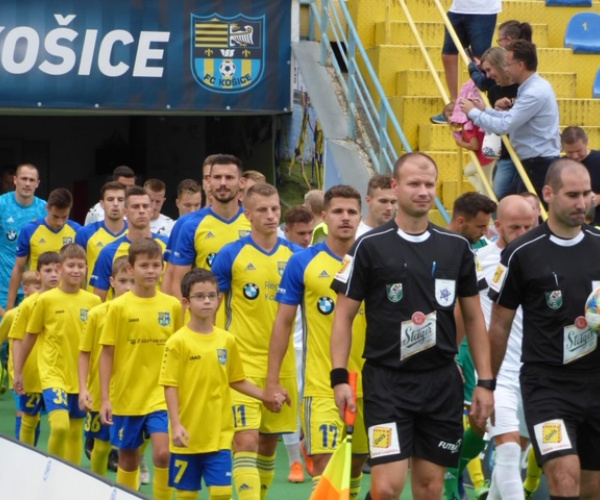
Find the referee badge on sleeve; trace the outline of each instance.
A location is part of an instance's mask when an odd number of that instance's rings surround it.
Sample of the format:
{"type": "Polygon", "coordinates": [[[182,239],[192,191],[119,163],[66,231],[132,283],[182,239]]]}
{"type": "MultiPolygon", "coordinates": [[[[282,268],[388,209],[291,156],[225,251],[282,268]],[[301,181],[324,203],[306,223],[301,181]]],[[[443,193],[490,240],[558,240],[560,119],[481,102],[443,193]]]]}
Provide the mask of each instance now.
{"type": "Polygon", "coordinates": [[[343,258],[341,267],[334,279],[345,284],[347,283],[352,269],[353,257],[347,254],[343,258]]]}
{"type": "Polygon", "coordinates": [[[507,272],[507,267],[500,263],[497,268],[493,276],[490,286],[491,289],[496,292],[499,293],[503,285],[507,272]]]}

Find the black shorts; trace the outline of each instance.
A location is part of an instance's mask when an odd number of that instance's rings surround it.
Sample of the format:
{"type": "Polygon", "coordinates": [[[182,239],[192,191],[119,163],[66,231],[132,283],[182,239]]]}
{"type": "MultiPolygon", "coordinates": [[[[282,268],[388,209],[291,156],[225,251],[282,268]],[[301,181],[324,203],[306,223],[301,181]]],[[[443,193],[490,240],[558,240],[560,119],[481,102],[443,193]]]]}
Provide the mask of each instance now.
{"type": "Polygon", "coordinates": [[[434,370],[419,372],[403,372],[372,366],[367,362],[363,369],[363,387],[365,424],[368,431],[370,455],[370,461],[373,465],[403,460],[413,456],[417,456],[433,463],[446,467],[456,467],[458,464],[463,433],[462,417],[463,413],[463,384],[458,368],[454,362],[434,370]]]}
{"type": "Polygon", "coordinates": [[[575,454],[579,456],[582,470],[600,471],[600,373],[572,373],[546,367],[532,366],[524,366],[521,371],[520,380],[526,423],[539,465],[553,458],[575,454]]]}

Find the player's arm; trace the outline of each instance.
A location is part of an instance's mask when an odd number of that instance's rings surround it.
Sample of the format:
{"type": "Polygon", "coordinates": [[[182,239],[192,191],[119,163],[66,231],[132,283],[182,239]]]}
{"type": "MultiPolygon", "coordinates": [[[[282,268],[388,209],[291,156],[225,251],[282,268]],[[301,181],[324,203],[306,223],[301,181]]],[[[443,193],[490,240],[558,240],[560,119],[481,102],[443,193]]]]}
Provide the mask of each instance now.
{"type": "Polygon", "coordinates": [[[188,447],[189,436],[187,431],[180,421],[179,416],[179,406],[178,387],[164,386],[165,393],[165,397],[168,411],[168,415],[172,430],[172,441],[174,446],[181,447],[188,447]]]}
{"type": "Polygon", "coordinates": [[[264,392],[264,402],[268,409],[272,411],[278,411],[280,407],[278,396],[282,394],[287,395],[287,391],[280,386],[279,376],[282,363],[288,348],[293,325],[297,310],[297,306],[279,303],[277,313],[272,332],[269,346],[268,365],[266,384],[264,392]]]}
{"type": "MultiPolygon", "coordinates": [[[[481,308],[479,294],[467,297],[459,297],[459,301],[463,319],[465,331],[472,357],[474,362],[479,380],[489,380],[493,378],[491,369],[490,344],[486,330],[484,317],[481,308]]],[[[474,417],[477,423],[484,428],[486,420],[491,414],[493,410],[493,391],[477,386],[473,394],[473,400],[471,406],[471,413],[474,417]]]]}
{"type": "Polygon", "coordinates": [[[90,394],[87,385],[91,353],[86,351],[80,351],[78,361],[79,389],[79,396],[78,400],[79,406],[82,411],[92,411],[91,405],[92,403],[90,394]]]}
{"type": "Polygon", "coordinates": [[[12,309],[15,305],[17,295],[28,260],[28,256],[22,256],[16,258],[15,262],[15,266],[13,268],[9,285],[8,297],[7,302],[7,308],[8,310],[12,309]]]}
{"type": "Polygon", "coordinates": [[[112,425],[113,420],[112,413],[112,407],[110,399],[110,382],[112,375],[114,356],[114,345],[103,345],[100,355],[99,366],[99,372],[101,395],[102,402],[101,404],[100,417],[103,424],[108,425],[112,425]]]}
{"type": "Polygon", "coordinates": [[[489,330],[489,337],[491,348],[491,367],[494,378],[496,377],[505,355],[512,324],[517,310],[507,308],[496,303],[492,304],[492,312],[489,330]]]}
{"type": "Polygon", "coordinates": [[[38,338],[37,334],[26,333],[26,334],[18,351],[18,356],[15,356],[13,361],[14,365],[14,389],[17,394],[21,395],[25,394],[25,389],[23,381],[23,368],[38,338]]]}
{"type": "Polygon", "coordinates": [[[169,262],[167,269],[172,266],[172,279],[170,287],[170,294],[180,300],[181,300],[182,296],[181,291],[181,282],[186,273],[192,269],[192,265],[171,265],[169,262]]]}
{"type": "Polygon", "coordinates": [[[108,294],[108,290],[103,290],[99,288],[95,287],[93,289],[93,293],[99,297],[102,301],[103,302],[105,302],[108,294]]]}
{"type": "Polygon", "coordinates": [[[4,317],[5,313],[6,315],[6,310],[2,307],[0,305],[0,316],[4,317]]]}
{"type": "MultiPolygon", "coordinates": [[[[359,310],[361,302],[348,297],[342,293],[338,293],[334,314],[331,338],[331,343],[332,379],[335,378],[335,373],[343,373],[347,368],[352,342],[352,325],[355,317],[359,310]]],[[[335,397],[336,404],[340,412],[341,417],[344,418],[346,406],[353,412],[356,410],[352,391],[347,381],[338,383],[334,379],[332,381],[335,397]]]]}

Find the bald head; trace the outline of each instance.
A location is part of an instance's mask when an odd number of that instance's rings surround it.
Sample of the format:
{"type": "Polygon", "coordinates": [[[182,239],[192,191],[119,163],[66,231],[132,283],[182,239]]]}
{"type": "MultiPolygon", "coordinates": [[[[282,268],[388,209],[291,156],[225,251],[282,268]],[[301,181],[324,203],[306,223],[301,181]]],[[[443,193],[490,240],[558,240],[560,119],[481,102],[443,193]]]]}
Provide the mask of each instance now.
{"type": "Polygon", "coordinates": [[[535,214],[532,206],[526,199],[518,195],[505,196],[498,204],[497,211],[497,217],[495,224],[499,237],[497,244],[499,247],[503,248],[523,234],[530,230],[534,224],[535,214]]]}

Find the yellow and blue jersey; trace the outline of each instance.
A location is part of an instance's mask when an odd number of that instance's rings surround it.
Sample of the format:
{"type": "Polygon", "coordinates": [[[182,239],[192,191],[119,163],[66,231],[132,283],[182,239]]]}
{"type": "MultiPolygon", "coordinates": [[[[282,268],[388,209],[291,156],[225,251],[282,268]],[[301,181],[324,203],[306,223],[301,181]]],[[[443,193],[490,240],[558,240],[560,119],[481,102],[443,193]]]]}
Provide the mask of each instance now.
{"type": "Polygon", "coordinates": [[[190,218],[194,216],[198,216],[199,212],[198,211],[185,214],[176,220],[172,228],[168,237],[168,242],[163,256],[165,263],[171,262],[171,255],[173,254],[174,248],[180,233],[184,225],[190,218]]]}
{"type": "Polygon", "coordinates": [[[213,211],[211,207],[207,207],[199,211],[192,213],[180,230],[171,255],[169,255],[169,262],[174,265],[185,266],[190,265],[194,267],[210,270],[215,258],[224,246],[248,235],[251,229],[250,223],[244,214],[244,210],[241,206],[236,215],[231,219],[227,220],[222,218],[213,211]]]}
{"type": "MultiPolygon", "coordinates": [[[[22,229],[27,223],[42,219],[46,216],[46,202],[40,198],[34,197],[32,203],[28,206],[24,206],[18,203],[16,199],[15,192],[10,192],[0,196],[0,284],[0,306],[5,307],[8,296],[8,287],[15,261],[18,237],[22,229]]],[[[20,295],[22,298],[22,291],[20,295]]]]}
{"type": "MultiPolygon", "coordinates": [[[[89,286],[93,288],[97,288],[101,290],[110,290],[110,277],[112,274],[112,266],[114,261],[121,256],[127,256],[132,241],[125,235],[105,247],[101,250],[90,277],[89,286]]],[[[152,233],[152,238],[160,245],[163,253],[167,245],[167,239],[165,236],[152,233]]],[[[156,286],[160,288],[160,281],[156,286]]]]}
{"type": "Polygon", "coordinates": [[[38,258],[42,253],[50,251],[59,252],[63,246],[70,243],[74,243],[77,231],[81,228],[80,224],[71,220],[67,220],[64,226],[60,230],[55,230],[48,226],[44,218],[29,223],[24,226],[18,238],[16,253],[17,257],[29,257],[29,269],[36,270],[38,258]]]}
{"type": "MultiPolygon", "coordinates": [[[[9,337],[10,340],[24,340],[27,330],[27,325],[35,305],[40,295],[38,291],[25,298],[19,306],[11,311],[18,311],[10,328],[9,337]]],[[[33,347],[22,369],[23,381],[27,393],[40,393],[42,392],[38,366],[38,353],[41,342],[36,342],[33,347]]],[[[12,371],[14,377],[14,359],[11,364],[9,361],[9,366],[12,371]]]]}
{"type": "MultiPolygon", "coordinates": [[[[284,270],[291,256],[302,248],[281,238],[270,252],[265,251],[256,245],[251,236],[247,236],[238,241],[225,246],[219,253],[213,264],[212,270],[218,279],[220,292],[226,293],[226,329],[235,335],[247,377],[266,377],[270,338],[277,311],[275,299],[284,270]]],[[[294,348],[291,343],[282,365],[281,377],[296,377],[294,348]]]]}
{"type": "MultiPolygon", "coordinates": [[[[328,375],[331,370],[331,334],[337,295],[331,288],[332,279],[340,269],[343,260],[331,251],[324,241],[292,256],[286,267],[276,298],[277,302],[293,306],[301,305],[304,337],[305,382],[304,389],[304,397],[333,397],[328,375]]],[[[357,396],[362,397],[362,384],[361,375],[363,363],[362,355],[364,348],[366,325],[363,303],[353,323],[352,332],[352,345],[348,367],[349,371],[357,371],[359,375],[357,386],[357,396]]]]}
{"type": "MultiPolygon", "coordinates": [[[[122,230],[118,233],[113,233],[106,227],[104,220],[82,227],[76,233],[75,242],[85,249],[87,257],[87,265],[88,273],[92,272],[99,255],[102,249],[111,243],[115,241],[125,234],[127,229],[127,222],[122,230]]],[[[88,290],[93,291],[93,287],[88,285],[88,290]]]]}

